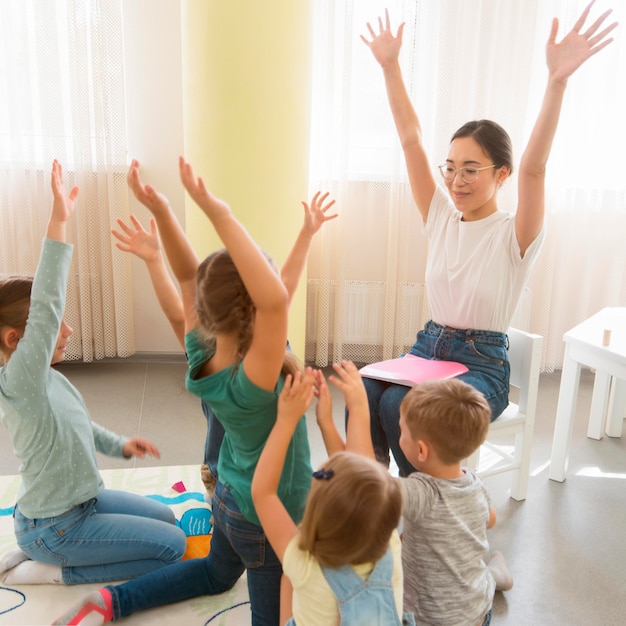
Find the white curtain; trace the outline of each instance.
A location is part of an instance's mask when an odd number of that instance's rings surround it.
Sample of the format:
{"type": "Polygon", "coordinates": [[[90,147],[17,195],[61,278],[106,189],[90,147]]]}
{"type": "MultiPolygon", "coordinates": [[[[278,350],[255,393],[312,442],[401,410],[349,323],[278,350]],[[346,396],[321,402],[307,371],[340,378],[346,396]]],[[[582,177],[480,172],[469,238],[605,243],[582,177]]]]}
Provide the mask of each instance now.
{"type": "Polygon", "coordinates": [[[127,217],[129,213],[128,189],[125,180],[127,158],[122,35],[121,0],[1,0],[0,12],[0,273],[34,273],[52,201],[49,179],[52,160],[56,157],[64,167],[67,188],[76,183],[80,189],[75,216],[68,229],[68,240],[75,245],[65,317],[75,331],[68,346],[67,358],[89,360],[115,356],[128,356],[134,352],[129,260],[123,255],[112,255],[110,229],[118,216],[127,217]]]}
{"type": "MultiPolygon", "coordinates": [[[[553,16],[560,18],[559,39],[573,26],[587,0],[473,0],[443,0],[436,2],[353,0],[315,0],[314,28],[313,126],[311,140],[311,188],[332,191],[341,217],[324,226],[314,243],[308,268],[307,359],[321,366],[345,357],[364,363],[398,355],[412,345],[416,332],[429,317],[423,288],[427,242],[408,185],[404,162],[387,102],[381,69],[358,35],[368,35],[367,21],[378,31],[377,18],[388,6],[394,31],[400,22],[406,22],[401,62],[407,87],[421,121],[433,169],[446,158],[450,135],[469,119],[491,118],[503,125],[512,137],[516,164],[534,124],[547,78],[545,47],[553,16]]],[[[621,148],[626,135],[626,42],[618,27],[614,42],[571,77],[547,173],[547,240],[514,323],[544,336],[543,371],[551,371],[562,364],[564,332],[604,306],[626,306],[626,203],[621,148]]],[[[504,210],[515,211],[517,178],[514,174],[499,193],[499,204],[504,210]]],[[[620,3],[610,20],[624,21],[625,10],[620,3]]],[[[607,8],[601,1],[592,10],[593,19],[607,8]]]]}

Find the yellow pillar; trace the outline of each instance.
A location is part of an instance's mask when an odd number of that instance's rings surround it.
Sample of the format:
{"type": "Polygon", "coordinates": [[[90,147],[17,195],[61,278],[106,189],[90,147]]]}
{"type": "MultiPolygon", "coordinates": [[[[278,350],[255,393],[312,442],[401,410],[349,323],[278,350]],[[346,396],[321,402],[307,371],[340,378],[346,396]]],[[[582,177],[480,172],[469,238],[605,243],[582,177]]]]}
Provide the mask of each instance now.
{"type": "MultiPolygon", "coordinates": [[[[310,114],[311,51],[311,0],[269,0],[265,2],[250,0],[186,0],[183,5],[183,65],[185,155],[213,193],[225,199],[255,240],[281,266],[302,223],[303,211],[300,201],[307,199],[310,114]]],[[[194,247],[202,258],[221,245],[205,216],[186,198],[186,230],[194,247]]],[[[289,338],[295,353],[304,359],[306,287],[304,278],[290,310],[289,338]]]]}

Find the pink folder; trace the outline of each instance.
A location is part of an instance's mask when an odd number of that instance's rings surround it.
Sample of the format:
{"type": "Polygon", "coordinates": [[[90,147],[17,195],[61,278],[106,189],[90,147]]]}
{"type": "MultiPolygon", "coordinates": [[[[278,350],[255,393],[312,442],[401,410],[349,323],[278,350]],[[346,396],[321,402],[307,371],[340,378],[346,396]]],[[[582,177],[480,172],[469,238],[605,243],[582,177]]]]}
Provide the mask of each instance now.
{"type": "Polygon", "coordinates": [[[467,367],[459,362],[427,359],[410,354],[407,354],[403,357],[387,360],[367,365],[358,370],[362,376],[408,386],[412,386],[430,380],[452,378],[468,371],[467,367]]]}

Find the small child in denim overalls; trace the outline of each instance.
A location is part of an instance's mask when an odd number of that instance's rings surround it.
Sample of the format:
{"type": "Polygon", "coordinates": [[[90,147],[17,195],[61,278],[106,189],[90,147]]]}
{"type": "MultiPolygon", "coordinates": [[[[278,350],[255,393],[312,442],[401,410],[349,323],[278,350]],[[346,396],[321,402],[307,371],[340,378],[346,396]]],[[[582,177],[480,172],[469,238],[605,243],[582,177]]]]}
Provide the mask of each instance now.
{"type": "Polygon", "coordinates": [[[330,394],[322,373],[309,368],[302,374],[287,378],[279,398],[277,419],[258,462],[252,484],[252,497],[265,534],[282,564],[284,575],[281,591],[281,624],[304,626],[308,624],[409,625],[415,624],[413,615],[402,615],[403,585],[400,538],[397,530],[402,508],[402,495],[399,482],[390,475],[385,467],[375,461],[369,428],[367,399],[361,377],[353,363],[345,361],[333,367],[338,376],[331,376],[329,380],[342,391],[351,415],[345,445],[334,426],[330,394]],[[278,486],[290,440],[297,421],[296,414],[302,415],[315,395],[318,399],[316,415],[330,458],[315,472],[302,523],[298,528],[280,501],[278,486]]]}

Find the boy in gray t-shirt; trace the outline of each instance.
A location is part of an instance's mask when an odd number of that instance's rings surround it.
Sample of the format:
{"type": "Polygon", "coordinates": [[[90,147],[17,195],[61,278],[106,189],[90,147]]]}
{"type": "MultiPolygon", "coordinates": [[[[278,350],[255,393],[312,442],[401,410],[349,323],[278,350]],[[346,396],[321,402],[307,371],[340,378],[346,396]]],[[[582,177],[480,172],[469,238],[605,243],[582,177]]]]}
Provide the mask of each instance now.
{"type": "Polygon", "coordinates": [[[490,624],[493,597],[496,589],[508,590],[513,584],[503,556],[496,551],[486,564],[489,548],[486,531],[495,524],[495,513],[484,485],[473,471],[461,468],[461,462],[479,447],[485,439],[490,424],[490,408],[482,394],[469,385],[457,379],[431,381],[413,387],[405,397],[400,407],[401,447],[409,462],[419,470],[402,480],[404,490],[403,537],[402,556],[404,575],[404,609],[415,613],[417,623],[444,626],[490,624]]]}

